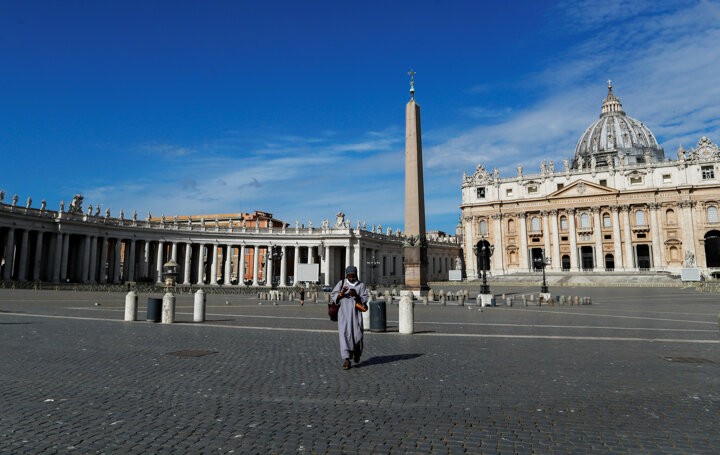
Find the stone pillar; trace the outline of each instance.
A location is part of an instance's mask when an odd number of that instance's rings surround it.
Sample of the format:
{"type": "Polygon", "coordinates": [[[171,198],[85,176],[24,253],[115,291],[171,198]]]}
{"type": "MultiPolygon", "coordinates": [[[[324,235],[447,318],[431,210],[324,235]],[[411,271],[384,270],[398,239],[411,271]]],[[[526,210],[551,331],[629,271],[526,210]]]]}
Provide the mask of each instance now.
{"type": "MultiPolygon", "coordinates": [[[[15,229],[11,227],[8,230],[5,249],[5,262],[3,274],[3,280],[10,280],[12,277],[12,273],[14,262],[14,254],[15,250],[14,243],[14,233],[15,229]]],[[[58,234],[58,236],[62,236],[62,234],[58,234]]]]}
{"type": "Polygon", "coordinates": [[[651,203],[647,205],[650,213],[650,230],[652,238],[653,258],[653,267],[657,270],[661,268],[665,265],[662,243],[660,236],[659,222],[658,217],[658,211],[660,207],[658,203],[651,203]]]}
{"type": "MultiPolygon", "coordinates": [[[[53,260],[52,281],[55,282],[59,282],[60,280],[61,268],[62,248],[64,233],[57,233],[55,237],[55,251],[53,260]]],[[[7,269],[7,262],[6,264],[6,271],[7,269]]]]}
{"type": "Polygon", "coordinates": [[[192,245],[189,241],[185,243],[184,254],[183,281],[182,285],[190,285],[191,283],[192,254],[192,245]]]}
{"type": "Polygon", "coordinates": [[[529,253],[528,248],[527,225],[527,213],[522,212],[518,214],[520,227],[520,265],[521,271],[526,272],[530,270],[528,257],[529,253]]]}
{"type": "Polygon", "coordinates": [[[241,244],[239,248],[238,272],[238,285],[244,285],[245,277],[245,257],[246,249],[244,244],[241,244]]]}
{"type": "Polygon", "coordinates": [[[614,253],[615,269],[618,270],[624,270],[624,261],[622,255],[622,244],[620,232],[619,210],[619,206],[612,206],[611,209],[612,214],[613,232],[614,253]]]}
{"type": "Polygon", "coordinates": [[[131,238],[129,249],[129,257],[127,267],[127,272],[126,276],[128,281],[135,282],[135,273],[136,251],[136,240],[131,238]]]}
{"type": "Polygon", "coordinates": [[[39,281],[41,276],[41,270],[43,262],[42,260],[43,244],[43,232],[38,231],[36,239],[36,245],[34,261],[33,268],[33,275],[32,277],[33,281],[39,281]]]}
{"type": "Polygon", "coordinates": [[[259,286],[258,276],[259,272],[259,245],[253,245],[253,271],[252,286],[259,286]]]}
{"type": "MultiPolygon", "coordinates": [[[[504,240],[502,230],[502,214],[498,214],[491,215],[493,222],[493,231],[494,253],[491,259],[491,271],[495,274],[505,274],[504,262],[505,258],[505,251],[504,240]]],[[[454,260],[454,258],[450,258],[451,264],[454,260]]],[[[469,268],[469,264],[466,264],[466,268],[469,268]]]]}
{"type": "Polygon", "coordinates": [[[232,252],[233,250],[232,245],[226,245],[224,250],[225,252],[225,264],[224,269],[223,284],[227,286],[231,284],[232,263],[232,259],[233,255],[232,252]]]}
{"type": "Polygon", "coordinates": [[[204,284],[205,265],[204,256],[205,245],[201,243],[202,244],[198,244],[198,250],[197,259],[198,259],[197,266],[197,279],[196,284],[200,285],[204,284]]]}
{"type": "Polygon", "coordinates": [[[681,213],[680,224],[682,232],[683,250],[683,255],[689,251],[693,252],[696,258],[698,258],[698,253],[696,250],[696,242],[694,230],[693,228],[694,224],[693,210],[692,209],[695,204],[693,201],[685,200],[680,202],[681,213]]]}
{"type": "Polygon", "coordinates": [[[551,247],[551,234],[549,226],[549,211],[542,211],[541,214],[542,220],[543,238],[544,244],[543,248],[544,250],[544,254],[546,258],[552,256],[551,247]]]}
{"type": "Polygon", "coordinates": [[[26,228],[23,232],[21,239],[21,244],[19,258],[18,277],[18,281],[26,281],[27,277],[28,246],[29,242],[29,232],[26,228]]]}
{"type": "Polygon", "coordinates": [[[296,245],[294,249],[294,270],[293,285],[297,285],[299,284],[298,277],[298,268],[300,251],[300,247],[296,245]]]}
{"type": "Polygon", "coordinates": [[[149,278],[150,253],[150,241],[146,240],[145,239],[143,249],[143,256],[141,264],[141,275],[144,277],[149,278]]]}
{"type": "Polygon", "coordinates": [[[414,311],[413,292],[410,290],[404,290],[400,291],[401,297],[399,303],[399,334],[410,334],[414,333],[414,311]]]}
{"type": "Polygon", "coordinates": [[[324,277],[324,285],[330,285],[330,266],[329,268],[330,260],[330,246],[325,245],[324,250],[324,258],[321,262],[323,263],[324,277]]]}
{"type": "Polygon", "coordinates": [[[571,208],[567,210],[568,224],[569,231],[570,249],[570,270],[579,270],[580,266],[578,262],[577,239],[576,229],[575,210],[571,208]]]}
{"type": "Polygon", "coordinates": [[[86,235],[84,239],[83,250],[83,256],[81,277],[81,281],[86,283],[92,280],[89,273],[91,241],[91,237],[86,235]]]}
{"type": "Polygon", "coordinates": [[[287,246],[283,245],[281,248],[282,253],[280,269],[280,286],[287,286],[287,246]]]}
{"type": "Polygon", "coordinates": [[[622,213],[623,231],[623,246],[625,250],[625,270],[632,270],[636,268],[634,263],[633,256],[633,246],[632,241],[630,219],[629,215],[630,207],[624,204],[621,208],[622,213]]]}
{"type": "Polygon", "coordinates": [[[90,282],[95,283],[99,282],[98,277],[98,273],[97,271],[99,258],[98,253],[98,238],[95,236],[91,236],[90,262],[89,267],[89,278],[90,282]]]}
{"type": "Polygon", "coordinates": [[[600,216],[600,207],[593,207],[591,211],[593,215],[595,250],[595,266],[597,269],[604,270],[605,267],[603,250],[602,243],[602,228],[600,216]]]}
{"type": "Polygon", "coordinates": [[[164,263],[164,241],[158,241],[157,246],[156,269],[156,273],[157,275],[156,282],[161,285],[163,281],[162,276],[162,267],[164,263]]]}
{"type": "Polygon", "coordinates": [[[120,283],[121,265],[122,239],[118,238],[115,244],[114,266],[113,283],[120,283]]]}
{"type": "Polygon", "coordinates": [[[466,273],[468,278],[475,278],[479,276],[479,272],[477,269],[477,262],[473,252],[473,248],[475,245],[475,239],[473,229],[474,225],[473,221],[473,217],[467,216],[463,218],[464,238],[465,247],[463,250],[465,254],[465,259],[466,273]]]}
{"type": "Polygon", "coordinates": [[[213,285],[218,285],[217,276],[218,250],[218,243],[213,244],[211,249],[212,253],[211,271],[210,284],[213,285]]]}
{"type": "Polygon", "coordinates": [[[61,262],[60,271],[60,278],[62,282],[66,281],[68,277],[67,271],[68,269],[69,245],[70,235],[66,233],[63,237],[62,250],[61,262]]]}
{"type": "Polygon", "coordinates": [[[558,212],[555,208],[550,211],[552,234],[552,245],[551,262],[550,266],[551,270],[557,271],[561,270],[560,240],[560,235],[558,221],[558,212]]]}

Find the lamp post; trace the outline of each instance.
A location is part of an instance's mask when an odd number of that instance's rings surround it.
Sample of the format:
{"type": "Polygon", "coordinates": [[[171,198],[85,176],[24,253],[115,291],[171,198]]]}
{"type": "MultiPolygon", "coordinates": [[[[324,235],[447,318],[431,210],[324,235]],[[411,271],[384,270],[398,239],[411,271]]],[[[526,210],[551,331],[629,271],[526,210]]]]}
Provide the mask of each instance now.
{"type": "Polygon", "coordinates": [[[371,275],[371,281],[374,286],[375,284],[375,271],[374,273],[375,268],[379,266],[380,265],[380,261],[376,260],[375,256],[373,255],[370,259],[366,261],[366,265],[367,265],[372,268],[370,269],[372,270],[371,275]]]}
{"type": "Polygon", "coordinates": [[[490,294],[490,290],[487,281],[486,271],[489,270],[490,257],[491,257],[494,251],[494,246],[489,243],[483,236],[481,239],[473,248],[474,253],[477,257],[478,269],[482,271],[482,283],[480,293],[483,294],[490,294]]]}
{"type": "Polygon", "coordinates": [[[541,268],[542,272],[542,279],[541,292],[546,294],[549,292],[547,284],[546,279],[545,269],[550,258],[546,258],[545,255],[544,249],[541,249],[541,257],[535,259],[535,266],[541,268]]]}
{"type": "MultiPolygon", "coordinates": [[[[276,288],[274,277],[274,270],[276,262],[274,261],[279,261],[283,255],[282,248],[276,245],[271,247],[271,254],[270,254],[272,261],[272,270],[270,270],[270,278],[271,288],[276,288]]],[[[285,284],[281,283],[283,285],[285,284]]]]}

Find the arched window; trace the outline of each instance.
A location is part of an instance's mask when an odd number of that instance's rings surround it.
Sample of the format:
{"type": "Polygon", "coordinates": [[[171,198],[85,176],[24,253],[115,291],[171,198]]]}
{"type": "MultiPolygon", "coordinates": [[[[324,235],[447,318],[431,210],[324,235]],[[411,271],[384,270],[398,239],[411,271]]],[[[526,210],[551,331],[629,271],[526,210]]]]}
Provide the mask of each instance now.
{"type": "Polygon", "coordinates": [[[719,222],[718,213],[718,208],[715,206],[708,206],[707,209],[707,215],[708,223],[717,223],[719,222]]]}
{"type": "Polygon", "coordinates": [[[540,219],[537,217],[532,217],[531,220],[531,231],[536,232],[541,230],[540,227],[540,219]]]}
{"type": "Polygon", "coordinates": [[[486,220],[481,220],[479,223],[479,233],[482,235],[487,235],[488,231],[488,225],[486,220]]]}
{"type": "Polygon", "coordinates": [[[638,226],[645,226],[646,224],[645,212],[643,210],[639,210],[635,212],[636,224],[638,226]]]}
{"type": "Polygon", "coordinates": [[[507,224],[508,232],[510,233],[514,233],[515,231],[515,222],[513,219],[509,219],[507,224]]]}
{"type": "Polygon", "coordinates": [[[568,224],[567,217],[565,216],[561,216],[560,221],[560,230],[565,231],[568,229],[568,224]]]}
{"type": "Polygon", "coordinates": [[[675,213],[673,209],[668,209],[666,212],[666,223],[672,225],[677,224],[677,218],[675,213]]]}
{"type": "Polygon", "coordinates": [[[588,214],[583,212],[580,216],[580,227],[583,228],[590,228],[590,218],[588,214]]]}
{"type": "Polygon", "coordinates": [[[612,226],[610,214],[606,213],[604,213],[602,218],[603,220],[603,227],[604,227],[608,228],[612,226]]]}

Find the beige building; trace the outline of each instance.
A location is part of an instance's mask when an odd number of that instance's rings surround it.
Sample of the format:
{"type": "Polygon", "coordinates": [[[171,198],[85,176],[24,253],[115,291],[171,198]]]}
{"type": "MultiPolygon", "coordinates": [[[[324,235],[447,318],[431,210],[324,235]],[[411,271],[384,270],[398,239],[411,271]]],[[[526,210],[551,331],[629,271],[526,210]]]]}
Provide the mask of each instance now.
{"type": "Polygon", "coordinates": [[[707,138],[700,138],[697,146],[689,150],[678,148],[676,161],[668,159],[652,133],[644,124],[626,115],[610,84],[608,94],[602,105],[600,118],[584,132],[577,144],[574,157],[557,166],[553,161],[542,161],[539,173],[525,174],[520,165],[514,177],[501,178],[497,169],[489,173],[481,163],[472,175],[464,175],[462,183],[461,226],[466,273],[469,279],[477,278],[481,268],[476,253],[484,240],[493,246],[494,252],[489,262],[489,271],[496,275],[530,271],[540,266],[544,256],[548,271],[652,271],[679,274],[684,270],[696,269],[708,276],[720,274],[720,149],[707,138]]]}

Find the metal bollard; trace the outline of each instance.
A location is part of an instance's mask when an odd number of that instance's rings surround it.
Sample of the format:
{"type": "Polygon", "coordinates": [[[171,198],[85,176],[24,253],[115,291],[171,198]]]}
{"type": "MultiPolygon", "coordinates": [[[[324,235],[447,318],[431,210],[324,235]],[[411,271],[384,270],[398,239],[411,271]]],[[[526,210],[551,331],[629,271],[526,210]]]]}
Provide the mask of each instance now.
{"type": "Polygon", "coordinates": [[[166,324],[174,323],[175,317],[175,304],[176,298],[172,293],[168,292],[163,296],[162,311],[162,316],[161,323],[166,324]]]}
{"type": "Polygon", "coordinates": [[[205,292],[201,289],[195,293],[194,298],[194,313],[193,322],[204,322],[205,318],[206,296],[205,292]]]}
{"type": "Polygon", "coordinates": [[[135,291],[131,291],[127,293],[125,301],[125,312],[124,321],[137,321],[137,316],[138,296],[135,291]]]}

